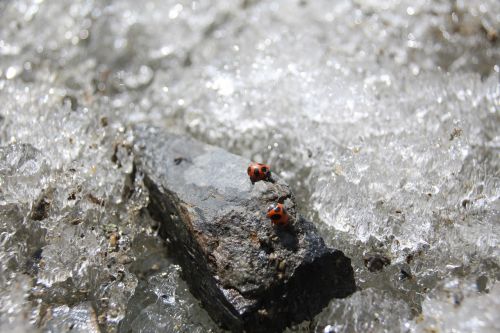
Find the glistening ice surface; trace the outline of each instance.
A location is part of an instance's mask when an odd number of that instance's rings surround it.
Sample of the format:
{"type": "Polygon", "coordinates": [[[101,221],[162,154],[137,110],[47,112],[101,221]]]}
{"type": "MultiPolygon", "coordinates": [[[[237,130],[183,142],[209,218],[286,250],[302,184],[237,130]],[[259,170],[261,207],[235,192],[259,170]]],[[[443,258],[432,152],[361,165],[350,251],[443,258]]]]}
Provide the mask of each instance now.
{"type": "Polygon", "coordinates": [[[500,212],[500,82],[500,1],[484,0],[221,1],[110,0],[0,1],[0,332],[69,332],[220,332],[190,293],[156,234],[157,226],[145,211],[149,199],[140,177],[133,173],[130,124],[148,123],[201,139],[257,161],[266,161],[295,188],[303,214],[314,221],[327,242],[352,258],[360,291],[345,300],[334,300],[313,320],[288,329],[295,332],[500,332],[500,212]]]}

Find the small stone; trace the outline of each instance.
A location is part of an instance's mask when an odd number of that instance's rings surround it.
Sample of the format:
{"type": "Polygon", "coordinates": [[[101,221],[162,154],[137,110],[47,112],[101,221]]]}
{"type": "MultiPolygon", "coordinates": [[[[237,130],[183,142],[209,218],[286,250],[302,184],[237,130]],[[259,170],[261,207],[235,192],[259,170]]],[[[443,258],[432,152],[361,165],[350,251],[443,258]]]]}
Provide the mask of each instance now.
{"type": "Polygon", "coordinates": [[[125,272],[120,270],[121,271],[118,271],[116,275],[116,279],[117,281],[121,281],[123,280],[125,276],[125,272]]]}
{"type": "Polygon", "coordinates": [[[132,262],[133,260],[130,256],[124,255],[120,255],[118,258],[118,263],[123,264],[128,264],[132,262]]]}
{"type": "Polygon", "coordinates": [[[94,204],[95,204],[99,206],[104,206],[105,202],[104,200],[99,198],[95,196],[91,193],[90,192],[87,196],[88,200],[94,204]]]}
{"type": "Polygon", "coordinates": [[[115,233],[112,233],[109,238],[109,241],[110,247],[115,248],[117,247],[118,243],[119,235],[115,233]]]}
{"type": "Polygon", "coordinates": [[[100,122],[100,123],[102,127],[107,127],[109,123],[108,117],[101,117],[100,122]]]}
{"type": "Polygon", "coordinates": [[[404,269],[401,269],[400,272],[400,277],[399,275],[400,280],[402,280],[413,279],[413,278],[412,274],[408,271],[404,269]]]}
{"type": "Polygon", "coordinates": [[[449,140],[451,141],[461,136],[463,131],[461,128],[456,127],[456,128],[453,129],[450,135],[450,136],[449,140]]]}
{"type": "Polygon", "coordinates": [[[71,110],[75,112],[78,108],[78,102],[76,97],[72,95],[65,95],[62,100],[62,105],[69,105],[71,110]]]}
{"type": "Polygon", "coordinates": [[[180,165],[184,160],[184,158],[182,157],[178,157],[174,158],[174,161],[175,165],[180,165]]]}
{"type": "Polygon", "coordinates": [[[380,254],[368,254],[364,256],[363,260],[365,265],[371,273],[372,272],[376,272],[382,270],[383,268],[391,263],[391,260],[385,256],[384,256],[380,254]]]}
{"type": "Polygon", "coordinates": [[[44,191],[39,199],[35,202],[31,211],[30,217],[34,220],[39,221],[46,219],[49,215],[49,211],[52,199],[51,200],[52,191],[50,190],[48,191],[44,191]]]}

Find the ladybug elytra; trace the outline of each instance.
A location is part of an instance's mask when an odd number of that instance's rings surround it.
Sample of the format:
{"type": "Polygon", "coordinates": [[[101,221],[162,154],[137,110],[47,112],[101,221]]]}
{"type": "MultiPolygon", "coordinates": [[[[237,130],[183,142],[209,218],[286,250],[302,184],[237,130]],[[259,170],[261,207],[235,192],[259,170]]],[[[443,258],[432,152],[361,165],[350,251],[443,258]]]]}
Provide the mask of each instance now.
{"type": "Polygon", "coordinates": [[[268,209],[267,213],[267,217],[270,218],[273,224],[283,226],[288,224],[289,218],[289,217],[283,205],[284,204],[279,203],[275,205],[271,205],[268,209]]]}
{"type": "Polygon", "coordinates": [[[271,175],[270,166],[265,164],[252,162],[247,168],[247,172],[249,176],[252,183],[262,180],[267,180],[269,179],[271,175]]]}

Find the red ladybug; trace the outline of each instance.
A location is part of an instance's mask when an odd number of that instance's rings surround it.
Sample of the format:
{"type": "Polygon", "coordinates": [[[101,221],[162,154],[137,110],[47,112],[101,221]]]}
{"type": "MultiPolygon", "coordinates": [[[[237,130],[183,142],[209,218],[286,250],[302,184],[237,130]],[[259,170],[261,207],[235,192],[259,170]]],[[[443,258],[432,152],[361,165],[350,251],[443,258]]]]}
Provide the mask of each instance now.
{"type": "Polygon", "coordinates": [[[282,226],[287,225],[289,221],[289,217],[283,205],[284,204],[279,203],[275,205],[271,205],[268,209],[267,213],[267,217],[270,218],[273,224],[282,226]]]}
{"type": "Polygon", "coordinates": [[[249,176],[252,183],[262,180],[267,180],[269,179],[271,175],[270,166],[265,164],[252,162],[247,169],[247,172],[249,176]]]}

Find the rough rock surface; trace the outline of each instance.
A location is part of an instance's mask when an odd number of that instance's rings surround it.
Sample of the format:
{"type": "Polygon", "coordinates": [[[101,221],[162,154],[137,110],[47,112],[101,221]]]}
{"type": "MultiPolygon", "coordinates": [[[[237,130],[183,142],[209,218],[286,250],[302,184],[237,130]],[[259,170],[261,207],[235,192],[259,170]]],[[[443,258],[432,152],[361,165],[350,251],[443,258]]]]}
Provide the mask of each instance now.
{"type": "Polygon", "coordinates": [[[297,213],[292,194],[287,184],[274,176],[273,181],[251,183],[246,173],[249,161],[224,150],[172,134],[166,134],[153,127],[136,127],[135,135],[136,172],[143,174],[145,183],[150,192],[150,213],[161,222],[160,234],[167,239],[171,251],[175,254],[183,269],[183,274],[193,294],[200,299],[212,318],[233,331],[262,332],[279,331],[292,322],[310,319],[324,307],[332,297],[346,297],[356,289],[350,260],[340,251],[327,248],[312,223],[301,218],[297,213]],[[266,217],[266,207],[275,202],[283,202],[293,220],[287,228],[274,227],[266,217]]]}

